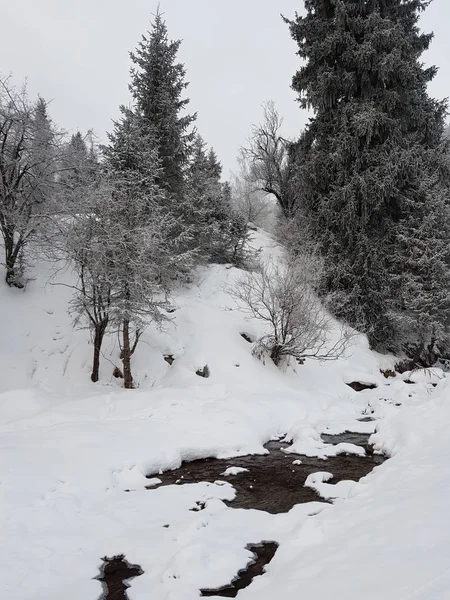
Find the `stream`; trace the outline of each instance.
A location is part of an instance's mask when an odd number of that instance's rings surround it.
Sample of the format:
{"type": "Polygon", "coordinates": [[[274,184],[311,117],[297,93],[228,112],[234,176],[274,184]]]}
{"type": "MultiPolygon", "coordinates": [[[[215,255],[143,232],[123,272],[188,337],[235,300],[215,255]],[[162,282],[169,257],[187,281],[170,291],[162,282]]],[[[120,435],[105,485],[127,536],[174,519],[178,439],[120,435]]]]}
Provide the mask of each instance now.
{"type": "MultiPolygon", "coordinates": [[[[228,481],[236,489],[236,497],[231,501],[224,501],[230,507],[265,511],[272,514],[285,513],[297,504],[311,502],[327,502],[312,489],[304,486],[306,479],[310,474],[325,470],[334,474],[331,483],[347,480],[357,481],[368,474],[377,466],[383,463],[387,458],[372,453],[368,443],[369,435],[346,432],[339,435],[322,434],[322,440],[328,444],[351,443],[364,448],[366,453],[364,456],[353,454],[343,454],[325,459],[283,452],[290,444],[280,441],[270,441],[264,446],[268,454],[242,456],[229,459],[208,458],[182,463],[179,468],[158,475],[162,482],[159,486],[180,485],[204,482],[228,481]],[[237,473],[226,477],[223,472],[232,467],[236,468],[237,473]]],[[[201,596],[235,597],[239,591],[251,584],[253,578],[264,573],[264,568],[272,559],[278,547],[277,541],[263,541],[257,544],[250,544],[246,547],[253,553],[253,558],[245,568],[238,572],[236,576],[227,586],[217,589],[208,589],[200,590],[201,596]]],[[[127,600],[127,581],[136,576],[141,575],[142,571],[138,565],[129,565],[123,556],[105,558],[99,578],[103,583],[104,589],[102,600],[127,600]]],[[[203,510],[204,504],[199,502],[196,510],[203,510]]],[[[156,474],[148,473],[147,477],[152,479],[156,474]]]]}

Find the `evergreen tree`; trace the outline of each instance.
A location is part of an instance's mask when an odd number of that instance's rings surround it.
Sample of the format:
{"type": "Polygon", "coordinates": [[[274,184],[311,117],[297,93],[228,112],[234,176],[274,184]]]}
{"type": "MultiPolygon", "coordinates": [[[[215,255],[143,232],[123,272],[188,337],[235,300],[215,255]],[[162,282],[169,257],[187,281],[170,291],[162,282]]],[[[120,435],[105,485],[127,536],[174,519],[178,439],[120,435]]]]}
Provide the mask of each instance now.
{"type": "Polygon", "coordinates": [[[170,284],[177,275],[189,271],[192,265],[192,253],[185,250],[184,233],[180,228],[177,220],[166,206],[165,199],[167,192],[158,184],[160,180],[161,162],[158,156],[157,143],[150,135],[144,136],[141,127],[141,118],[132,111],[123,109],[123,118],[115,124],[113,133],[109,136],[110,144],[104,149],[105,161],[105,176],[111,187],[110,200],[102,210],[102,219],[106,236],[105,247],[112,247],[107,263],[108,278],[111,288],[109,323],[118,330],[120,336],[125,388],[133,388],[133,378],[131,372],[131,359],[143,331],[150,321],[159,324],[166,318],[161,310],[165,307],[170,284]]]}
{"type": "Polygon", "coordinates": [[[80,194],[83,194],[83,189],[90,184],[95,182],[99,177],[100,165],[96,150],[93,141],[91,131],[85,137],[79,131],[72,135],[69,141],[64,148],[61,160],[60,189],[62,197],[60,203],[59,210],[66,211],[70,211],[77,207],[72,204],[79,202],[80,194]]]}
{"type": "Polygon", "coordinates": [[[288,22],[292,36],[299,46],[298,55],[306,61],[293,78],[293,89],[298,92],[301,107],[314,109],[315,114],[295,149],[299,208],[321,246],[327,265],[326,288],[341,300],[334,307],[337,314],[356,326],[364,324],[374,348],[411,351],[445,336],[450,312],[442,286],[448,281],[447,228],[445,145],[442,141],[446,104],[428,97],[427,86],[436,73],[435,67],[425,68],[419,58],[429,45],[433,34],[422,34],[418,28],[419,14],[429,3],[421,0],[305,0],[306,14],[288,22]],[[442,299],[430,319],[422,319],[430,306],[437,304],[437,295],[442,299]],[[440,247],[438,268],[434,255],[440,247]],[[431,235],[431,245],[427,246],[425,235],[431,235]],[[426,226],[419,225],[426,218],[426,226]]]}
{"type": "Polygon", "coordinates": [[[206,144],[198,134],[194,139],[192,157],[186,176],[187,193],[189,201],[186,205],[190,211],[186,216],[194,231],[194,239],[200,255],[206,261],[219,263],[230,262],[239,262],[242,258],[244,242],[247,238],[247,224],[242,217],[233,210],[231,204],[231,191],[229,185],[221,182],[222,167],[213,149],[207,151],[206,144]]]}
{"type": "Polygon", "coordinates": [[[43,203],[49,200],[55,187],[58,155],[56,144],[56,136],[52,122],[48,114],[47,103],[42,97],[39,97],[36,103],[32,125],[33,133],[33,137],[31,145],[31,154],[30,159],[32,172],[35,183],[34,191],[36,203],[43,203]]]}
{"type": "Polygon", "coordinates": [[[183,64],[176,62],[181,40],[169,41],[166,23],[158,11],[151,27],[151,31],[144,35],[135,52],[130,54],[134,66],[131,72],[130,90],[135,102],[135,110],[142,119],[142,125],[156,142],[161,168],[159,183],[166,191],[177,199],[181,199],[183,192],[184,172],[189,160],[191,144],[194,134],[190,129],[191,124],[196,120],[196,115],[182,114],[190,100],[181,96],[188,85],[185,81],[185,69],[183,64]]]}
{"type": "Polygon", "coordinates": [[[68,184],[75,184],[94,177],[97,171],[99,165],[92,138],[92,134],[90,131],[85,137],[81,133],[78,131],[72,135],[68,144],[65,150],[63,176],[68,184]]]}

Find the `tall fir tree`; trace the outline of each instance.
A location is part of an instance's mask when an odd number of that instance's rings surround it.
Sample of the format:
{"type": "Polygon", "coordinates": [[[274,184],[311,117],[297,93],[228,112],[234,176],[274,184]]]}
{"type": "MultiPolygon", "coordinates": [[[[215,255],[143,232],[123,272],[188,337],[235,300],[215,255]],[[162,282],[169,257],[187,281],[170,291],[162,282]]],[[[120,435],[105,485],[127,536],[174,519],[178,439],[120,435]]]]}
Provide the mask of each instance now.
{"type": "Polygon", "coordinates": [[[100,164],[96,149],[90,131],[84,137],[78,130],[65,145],[61,159],[60,186],[63,197],[61,203],[61,209],[69,208],[67,205],[74,201],[79,192],[78,188],[82,188],[92,182],[100,176],[100,164]]]}
{"type": "Polygon", "coordinates": [[[108,280],[111,287],[111,300],[109,314],[109,322],[120,334],[124,382],[126,388],[134,387],[131,371],[131,360],[143,330],[151,322],[159,324],[166,318],[161,309],[165,307],[170,284],[176,276],[189,270],[192,266],[192,254],[185,249],[177,220],[166,208],[164,199],[167,192],[158,183],[161,165],[156,146],[156,142],[149,133],[147,139],[142,133],[140,117],[130,110],[122,109],[122,119],[114,124],[114,130],[109,136],[110,143],[104,150],[106,179],[112,189],[108,205],[104,207],[102,218],[106,234],[105,246],[110,244],[112,248],[107,261],[108,280]]]}
{"type": "Polygon", "coordinates": [[[189,211],[186,215],[187,222],[191,224],[194,232],[194,239],[197,246],[200,258],[208,262],[222,263],[227,262],[239,262],[242,258],[244,245],[247,238],[247,224],[242,217],[233,210],[231,204],[231,192],[228,184],[221,181],[222,167],[213,148],[207,150],[206,145],[201,136],[197,135],[194,140],[191,160],[186,173],[186,185],[189,211]]]}
{"type": "Polygon", "coordinates": [[[354,325],[364,324],[374,347],[381,350],[403,350],[416,355],[426,346],[428,350],[445,341],[450,320],[450,307],[444,287],[449,280],[447,182],[446,150],[442,135],[447,104],[428,97],[427,86],[437,72],[435,67],[425,68],[419,59],[431,42],[432,34],[420,33],[418,26],[419,14],[430,2],[423,0],[305,0],[306,14],[288,22],[292,36],[298,45],[298,55],[306,62],[293,77],[293,89],[298,93],[301,107],[314,109],[314,116],[299,141],[295,152],[299,209],[320,244],[327,266],[326,291],[335,292],[337,315],[354,325]]]}
{"type": "Polygon", "coordinates": [[[36,203],[41,203],[48,201],[53,192],[56,179],[58,153],[56,149],[56,137],[52,122],[48,113],[48,103],[40,96],[36,103],[33,122],[33,138],[31,146],[31,154],[30,159],[35,186],[36,203]]]}
{"type": "Polygon", "coordinates": [[[182,96],[188,84],[184,81],[186,72],[183,64],[176,61],[181,40],[169,41],[166,23],[158,10],[151,27],[151,31],[144,35],[135,52],[130,53],[134,66],[131,71],[130,90],[134,99],[136,110],[143,120],[143,125],[156,141],[158,154],[161,164],[161,173],[159,183],[169,194],[178,199],[183,195],[184,172],[189,160],[191,146],[194,136],[191,126],[196,118],[196,114],[182,114],[190,100],[182,96]]]}

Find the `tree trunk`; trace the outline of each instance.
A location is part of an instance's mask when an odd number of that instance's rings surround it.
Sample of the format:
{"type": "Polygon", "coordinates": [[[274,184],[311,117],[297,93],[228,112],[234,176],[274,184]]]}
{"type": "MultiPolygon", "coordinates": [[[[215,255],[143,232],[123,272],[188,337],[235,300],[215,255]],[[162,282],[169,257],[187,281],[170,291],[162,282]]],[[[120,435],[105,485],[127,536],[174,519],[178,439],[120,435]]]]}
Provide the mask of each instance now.
{"type": "Polygon", "coordinates": [[[270,357],[276,366],[279,366],[281,360],[282,354],[282,346],[279,344],[275,344],[272,348],[270,353],[270,357]]]}
{"type": "Polygon", "coordinates": [[[8,235],[3,234],[4,239],[5,257],[6,272],[5,281],[11,287],[15,287],[20,289],[24,288],[24,285],[17,273],[15,267],[21,246],[17,243],[15,247],[13,238],[8,235]]]}
{"type": "Polygon", "coordinates": [[[124,386],[127,389],[133,389],[133,380],[131,370],[131,354],[132,354],[130,346],[129,329],[129,320],[124,318],[122,331],[123,339],[122,354],[121,352],[123,366],[124,386]]]}
{"type": "Polygon", "coordinates": [[[94,334],[94,347],[93,364],[91,376],[91,382],[97,382],[99,378],[99,372],[100,358],[101,348],[104,336],[108,323],[108,318],[95,325],[94,334]]]}

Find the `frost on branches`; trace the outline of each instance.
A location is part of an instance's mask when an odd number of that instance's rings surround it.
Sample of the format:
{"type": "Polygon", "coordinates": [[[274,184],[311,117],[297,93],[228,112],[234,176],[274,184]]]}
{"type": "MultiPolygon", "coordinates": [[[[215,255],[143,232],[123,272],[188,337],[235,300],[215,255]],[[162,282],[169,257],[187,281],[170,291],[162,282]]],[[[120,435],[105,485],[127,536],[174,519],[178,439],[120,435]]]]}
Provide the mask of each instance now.
{"type": "Polygon", "coordinates": [[[450,302],[446,293],[449,279],[449,241],[447,143],[442,140],[446,105],[429,97],[426,87],[436,73],[435,67],[425,67],[419,57],[429,46],[432,36],[418,30],[419,13],[429,4],[423,0],[379,2],[306,0],[306,16],[297,15],[289,24],[292,37],[298,43],[298,54],[305,62],[292,79],[302,108],[313,108],[314,116],[296,146],[296,169],[298,217],[307,221],[321,247],[327,271],[324,290],[337,293],[342,301],[333,307],[336,315],[354,325],[363,322],[373,347],[383,351],[406,352],[424,364],[448,347],[450,302]]]}
{"type": "Polygon", "coordinates": [[[242,276],[230,291],[242,310],[265,325],[267,331],[255,344],[253,353],[259,356],[268,355],[278,367],[291,356],[301,364],[307,358],[326,360],[338,358],[344,351],[352,335],[351,331],[344,327],[340,329],[318,300],[317,293],[322,275],[322,264],[320,259],[311,254],[304,253],[296,258],[278,263],[268,260],[261,262],[255,270],[242,276]]]}
{"type": "Polygon", "coordinates": [[[25,284],[24,271],[25,250],[44,222],[57,184],[57,174],[59,170],[59,135],[55,130],[47,114],[47,105],[41,97],[35,102],[30,101],[25,87],[19,90],[12,86],[10,78],[0,79],[0,230],[3,237],[6,274],[6,284],[23,289],[25,284]]]}

